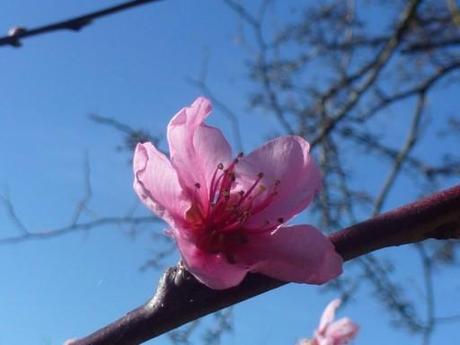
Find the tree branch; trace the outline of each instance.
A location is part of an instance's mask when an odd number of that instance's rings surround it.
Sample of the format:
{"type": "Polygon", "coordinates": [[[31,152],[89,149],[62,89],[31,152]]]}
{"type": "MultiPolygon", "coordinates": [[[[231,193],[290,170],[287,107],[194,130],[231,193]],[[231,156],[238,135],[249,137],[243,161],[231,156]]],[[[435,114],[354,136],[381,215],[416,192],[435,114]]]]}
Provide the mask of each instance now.
{"type": "MultiPolygon", "coordinates": [[[[402,16],[399,24],[393,36],[387,42],[374,59],[369,65],[365,66],[361,73],[356,74],[356,76],[363,77],[367,75],[362,85],[353,89],[349,95],[343,106],[339,108],[336,114],[332,116],[322,128],[318,135],[311,142],[312,147],[316,146],[319,142],[333,130],[338,123],[344,119],[350,110],[359,102],[361,98],[375,82],[386,65],[400,44],[404,35],[409,28],[414,17],[421,2],[420,0],[411,0],[408,4],[402,16]]],[[[340,89],[355,79],[352,76],[348,82],[348,79],[339,83],[338,87],[335,87],[325,94],[320,101],[321,107],[321,112],[324,112],[326,108],[326,103],[330,97],[336,94],[340,89]]]]}
{"type": "Polygon", "coordinates": [[[0,238],[0,246],[5,245],[17,244],[28,241],[48,239],[61,236],[67,234],[91,230],[91,229],[107,225],[114,225],[129,224],[133,225],[154,223],[159,221],[159,219],[153,216],[137,217],[128,216],[124,217],[105,217],[85,222],[73,222],[69,225],[54,229],[32,232],[27,231],[15,236],[0,238]]]}
{"type": "MultiPolygon", "coordinates": [[[[132,311],[113,323],[80,340],[71,341],[71,345],[136,345],[162,334],[190,321],[281,286],[287,283],[256,274],[251,274],[237,287],[225,290],[212,290],[201,284],[180,265],[168,269],[162,278],[154,297],[144,305],[132,311]]],[[[347,261],[383,248],[417,242],[432,238],[441,239],[460,239],[460,184],[454,187],[413,203],[344,229],[332,235],[331,239],[340,255],[347,261]]]]}
{"type": "Polygon", "coordinates": [[[374,216],[380,213],[383,207],[389,193],[392,188],[401,169],[409,154],[417,142],[420,122],[425,105],[426,95],[423,91],[419,97],[408,134],[403,146],[396,156],[391,169],[385,181],[381,190],[375,200],[372,215],[374,216]]]}
{"type": "Polygon", "coordinates": [[[21,47],[21,39],[61,30],[69,30],[77,32],[89,25],[96,19],[135,7],[153,2],[157,2],[161,0],[133,0],[135,1],[130,1],[114,6],[66,20],[31,29],[27,29],[22,27],[15,27],[10,29],[7,36],[0,37],[0,46],[9,45],[15,47],[21,47]]]}

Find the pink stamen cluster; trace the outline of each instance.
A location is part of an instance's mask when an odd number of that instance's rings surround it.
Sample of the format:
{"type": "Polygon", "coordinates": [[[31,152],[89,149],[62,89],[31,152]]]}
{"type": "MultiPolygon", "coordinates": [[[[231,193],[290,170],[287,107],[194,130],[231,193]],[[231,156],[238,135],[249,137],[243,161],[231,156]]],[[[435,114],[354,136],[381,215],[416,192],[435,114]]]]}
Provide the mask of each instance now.
{"type": "MultiPolygon", "coordinates": [[[[245,228],[245,223],[249,218],[265,209],[273,200],[276,196],[280,180],[274,182],[272,190],[268,192],[266,187],[261,182],[264,176],[262,172],[258,173],[254,181],[247,191],[242,190],[236,191],[235,188],[238,184],[235,168],[244,153],[240,153],[225,169],[223,163],[219,163],[214,171],[209,189],[209,201],[203,206],[199,201],[198,192],[201,187],[200,183],[195,183],[194,203],[186,215],[196,234],[198,247],[211,253],[223,253],[230,263],[235,261],[231,250],[247,242],[246,231],[259,232],[271,231],[274,227],[267,227],[271,223],[266,219],[267,228],[251,229],[245,228]]],[[[282,223],[284,219],[279,217],[277,222],[282,223]]]]}

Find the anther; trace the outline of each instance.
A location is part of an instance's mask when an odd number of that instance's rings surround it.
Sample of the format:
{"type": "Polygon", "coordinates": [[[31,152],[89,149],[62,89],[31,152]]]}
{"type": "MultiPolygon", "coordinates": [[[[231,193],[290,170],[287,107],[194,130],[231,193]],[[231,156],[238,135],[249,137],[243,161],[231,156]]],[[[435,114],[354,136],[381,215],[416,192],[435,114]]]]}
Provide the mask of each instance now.
{"type": "Polygon", "coordinates": [[[239,152],[237,156],[238,158],[242,158],[244,155],[244,153],[243,152],[239,152]]]}
{"type": "Polygon", "coordinates": [[[217,167],[217,169],[222,170],[223,170],[224,166],[223,163],[219,163],[217,167]]]}
{"type": "Polygon", "coordinates": [[[282,217],[281,217],[276,220],[280,223],[283,223],[284,222],[284,218],[282,217]]]}
{"type": "Polygon", "coordinates": [[[200,183],[196,182],[194,186],[199,189],[201,187],[200,183]]]}
{"type": "Polygon", "coordinates": [[[275,186],[278,186],[281,182],[278,178],[275,182],[275,186]]]}
{"type": "Polygon", "coordinates": [[[264,177],[264,173],[260,172],[257,174],[258,178],[263,178],[264,177]]]}

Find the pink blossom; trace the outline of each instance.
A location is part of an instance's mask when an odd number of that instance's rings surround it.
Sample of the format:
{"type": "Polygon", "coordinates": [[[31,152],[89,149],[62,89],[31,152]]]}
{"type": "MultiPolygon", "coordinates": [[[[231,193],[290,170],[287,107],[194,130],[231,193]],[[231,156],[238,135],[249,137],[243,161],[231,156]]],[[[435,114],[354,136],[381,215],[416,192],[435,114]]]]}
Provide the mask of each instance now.
{"type": "Polygon", "coordinates": [[[201,96],[189,107],[183,108],[171,120],[167,129],[170,159],[149,142],[137,145],[134,157],[134,188],[141,199],[151,210],[166,221],[170,227],[168,231],[177,243],[185,266],[196,278],[210,288],[223,289],[238,285],[248,272],[256,272],[285,281],[321,284],[341,274],[342,260],[327,237],[311,225],[286,226],[286,222],[305,208],[320,188],[320,173],[309,153],[309,145],[303,138],[296,136],[283,136],[270,141],[248,155],[239,154],[234,157],[228,143],[219,129],[207,125],[203,122],[211,112],[211,102],[201,96]]]}
{"type": "Polygon", "coordinates": [[[341,299],[335,299],[330,302],[323,312],[318,328],[315,332],[313,340],[311,341],[311,345],[346,345],[357,335],[358,327],[355,323],[348,318],[342,318],[335,321],[335,312],[341,303],[341,299]]]}
{"type": "Polygon", "coordinates": [[[71,338],[73,339],[69,339],[65,341],[63,345],[71,345],[75,344],[77,340],[76,338],[71,338]]]}

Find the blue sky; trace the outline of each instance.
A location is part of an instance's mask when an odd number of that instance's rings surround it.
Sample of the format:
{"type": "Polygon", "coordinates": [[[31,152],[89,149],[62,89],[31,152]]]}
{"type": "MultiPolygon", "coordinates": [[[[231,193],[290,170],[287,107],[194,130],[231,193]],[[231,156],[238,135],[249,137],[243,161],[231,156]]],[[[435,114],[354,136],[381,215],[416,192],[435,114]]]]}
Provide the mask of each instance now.
{"type": "MultiPolygon", "coordinates": [[[[9,195],[22,221],[32,232],[65,225],[72,216],[75,204],[82,196],[84,183],[82,171],[86,151],[90,157],[93,198],[90,206],[97,216],[122,215],[138,201],[131,188],[132,178],[128,154],[115,151],[121,140],[120,134],[111,129],[99,126],[88,120],[88,113],[104,115],[163,136],[170,117],[181,107],[192,102],[201,93],[185,79],[199,75],[204,57],[209,54],[209,83],[215,93],[227,102],[240,116],[245,151],[252,149],[276,129],[276,122],[258,113],[249,114],[244,92],[250,88],[246,80],[245,53],[234,41],[239,20],[220,1],[204,0],[189,1],[177,0],[157,3],[102,19],[79,33],[60,32],[25,40],[22,49],[0,48],[0,193],[9,195]]],[[[61,344],[66,338],[82,336],[104,325],[147,300],[153,293],[160,273],[152,270],[141,273],[138,269],[150,256],[156,245],[150,233],[162,231],[164,225],[151,225],[134,238],[129,237],[125,229],[112,226],[49,240],[0,247],[0,271],[3,277],[0,287],[0,345],[38,344],[43,345],[61,344]]],[[[300,337],[309,336],[316,325],[323,308],[335,295],[321,292],[317,287],[292,284],[241,304],[235,308],[235,332],[224,338],[223,344],[294,344],[300,337]]],[[[22,1],[3,0],[0,14],[0,31],[15,25],[31,27],[118,3],[114,1],[63,0],[22,1]]],[[[351,317],[361,324],[361,333],[355,344],[413,344],[411,337],[390,327],[388,315],[370,298],[371,292],[363,290],[355,298],[355,303],[339,313],[351,317]]],[[[448,298],[460,290],[459,275],[450,271],[449,276],[439,272],[437,278],[446,282],[438,293],[446,296],[439,304],[447,316],[460,310],[459,301],[448,298]]],[[[384,251],[406,269],[399,279],[411,282],[420,270],[411,248],[398,248],[384,251]]],[[[452,324],[438,327],[432,344],[450,343],[456,327],[452,324]]],[[[0,237],[6,237],[17,233],[5,210],[0,207],[0,237]]],[[[228,120],[217,111],[211,121],[231,137],[228,120]]],[[[149,343],[169,344],[169,339],[163,337],[149,343]]],[[[414,294],[423,294],[422,287],[414,283],[414,294]]],[[[402,196],[394,204],[408,201],[402,196]]],[[[170,259],[170,265],[176,262],[177,256],[170,259]]],[[[146,214],[140,206],[138,214],[146,214]]]]}

